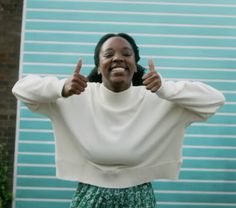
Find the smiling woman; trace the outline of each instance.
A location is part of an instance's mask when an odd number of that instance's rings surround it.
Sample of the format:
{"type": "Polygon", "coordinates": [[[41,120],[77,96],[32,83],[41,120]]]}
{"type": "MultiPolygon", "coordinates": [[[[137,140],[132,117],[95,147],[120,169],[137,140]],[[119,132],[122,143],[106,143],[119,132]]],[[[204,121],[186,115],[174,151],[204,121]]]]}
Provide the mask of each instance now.
{"type": "Polygon", "coordinates": [[[154,179],[177,179],[182,162],[182,155],[181,151],[185,129],[191,123],[197,121],[203,121],[215,113],[224,102],[224,95],[217,90],[200,82],[181,81],[177,82],[165,81],[155,69],[153,63],[149,60],[149,71],[144,74],[145,69],[138,64],[139,58],[138,48],[133,38],[126,34],[120,33],[118,34],[108,34],[102,37],[96,46],[94,55],[95,67],[87,78],[80,73],[82,66],[82,59],[78,63],[74,72],[69,78],[60,80],[55,77],[28,76],[18,81],[13,88],[14,95],[28,106],[32,110],[47,115],[52,121],[56,139],[56,157],[57,177],[69,180],[75,180],[80,182],[71,204],[71,208],[113,208],[117,207],[154,208],[156,203],[151,183],[154,179]]]}
{"type": "Polygon", "coordinates": [[[122,91],[130,87],[131,81],[132,83],[133,74],[137,71],[134,53],[131,46],[128,41],[120,37],[113,37],[104,42],[104,43],[101,49],[100,54],[100,60],[98,68],[98,73],[99,71],[102,75],[104,85],[109,89],[116,92],[122,91]]]}
{"type": "Polygon", "coordinates": [[[111,33],[104,35],[97,44],[94,53],[94,60],[95,66],[93,70],[91,72],[88,77],[88,80],[92,82],[102,82],[102,77],[100,72],[99,74],[99,69],[98,69],[100,61],[100,52],[104,42],[105,42],[109,39],[114,37],[118,37],[123,38],[124,42],[126,40],[130,45],[132,47],[132,51],[129,50],[130,53],[133,53],[135,59],[136,69],[137,69],[132,78],[132,85],[135,86],[141,85],[144,83],[143,82],[142,78],[146,69],[140,65],[139,66],[138,62],[140,59],[138,46],[136,44],[133,38],[130,36],[124,33],[114,34],[111,33]]]}

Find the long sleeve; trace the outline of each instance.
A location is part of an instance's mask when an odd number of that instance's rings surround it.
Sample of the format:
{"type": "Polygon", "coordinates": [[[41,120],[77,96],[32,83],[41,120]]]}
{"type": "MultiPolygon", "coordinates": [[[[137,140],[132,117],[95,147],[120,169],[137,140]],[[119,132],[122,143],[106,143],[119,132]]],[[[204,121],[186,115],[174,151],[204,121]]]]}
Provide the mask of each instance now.
{"type": "Polygon", "coordinates": [[[212,87],[200,82],[180,81],[179,82],[167,81],[162,80],[162,87],[157,91],[157,95],[162,98],[175,103],[186,109],[191,113],[194,113],[196,117],[194,120],[204,120],[215,113],[219,107],[223,105],[225,101],[224,95],[220,92],[212,87]]]}
{"type": "Polygon", "coordinates": [[[12,90],[13,94],[21,101],[25,103],[32,111],[38,111],[41,105],[43,105],[54,102],[59,98],[63,96],[61,94],[64,84],[65,80],[60,80],[55,77],[42,77],[34,75],[29,75],[24,78],[20,79],[14,86],[12,90]]]}

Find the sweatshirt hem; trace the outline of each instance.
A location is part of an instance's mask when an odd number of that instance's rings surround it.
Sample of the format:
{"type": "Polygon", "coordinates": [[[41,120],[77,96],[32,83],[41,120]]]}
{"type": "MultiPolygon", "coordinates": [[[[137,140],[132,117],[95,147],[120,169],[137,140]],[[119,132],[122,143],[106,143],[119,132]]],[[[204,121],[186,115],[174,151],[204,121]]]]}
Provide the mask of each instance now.
{"type": "Polygon", "coordinates": [[[179,171],[181,164],[181,160],[177,161],[174,161],[156,165],[156,166],[135,167],[131,168],[115,169],[115,167],[110,170],[101,170],[91,165],[87,164],[84,166],[80,166],[66,162],[61,161],[57,163],[59,168],[57,171],[57,177],[65,180],[69,180],[81,182],[97,186],[109,188],[125,188],[138,185],[158,179],[167,179],[174,180],[178,179],[179,171]]]}

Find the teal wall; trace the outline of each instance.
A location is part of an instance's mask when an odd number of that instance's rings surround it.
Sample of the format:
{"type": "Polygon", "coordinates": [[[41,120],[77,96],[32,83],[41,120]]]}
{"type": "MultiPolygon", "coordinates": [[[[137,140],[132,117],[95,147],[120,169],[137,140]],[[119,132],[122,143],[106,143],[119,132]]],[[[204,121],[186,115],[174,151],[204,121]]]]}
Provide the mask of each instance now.
{"type": "MultiPolygon", "coordinates": [[[[210,118],[208,122],[194,124],[186,131],[183,149],[184,161],[178,181],[153,181],[158,203],[160,208],[203,208],[214,207],[219,208],[236,207],[236,0],[167,0],[163,1],[153,0],[119,0],[108,1],[96,0],[92,1],[80,0],[25,0],[23,21],[20,78],[30,73],[43,75],[54,75],[60,78],[66,77],[72,73],[79,58],[82,58],[84,63],[82,73],[87,75],[93,66],[93,52],[95,44],[102,35],[109,32],[126,32],[133,36],[140,48],[141,58],[140,64],[147,66],[147,58],[153,58],[158,70],[166,79],[173,80],[189,79],[202,81],[215,87],[224,93],[227,102],[214,117],[210,118]]],[[[30,112],[23,104],[19,102],[18,109],[16,148],[14,208],[67,208],[76,186],[75,182],[62,181],[55,177],[54,140],[51,124],[48,118],[30,112]]]]}

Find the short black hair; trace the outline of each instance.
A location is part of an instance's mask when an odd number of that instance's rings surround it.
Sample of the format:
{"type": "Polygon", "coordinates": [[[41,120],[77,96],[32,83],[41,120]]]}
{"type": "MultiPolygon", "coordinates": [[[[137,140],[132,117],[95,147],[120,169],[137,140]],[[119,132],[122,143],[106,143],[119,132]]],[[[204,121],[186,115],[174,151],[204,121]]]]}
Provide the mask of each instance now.
{"type": "Polygon", "coordinates": [[[145,68],[138,64],[138,62],[140,59],[139,53],[139,49],[134,39],[129,35],[125,33],[120,33],[116,34],[112,33],[109,33],[101,37],[96,46],[94,52],[94,60],[95,66],[92,70],[88,76],[88,80],[91,82],[102,82],[102,78],[101,74],[98,74],[99,58],[100,51],[102,46],[107,39],[114,37],[120,37],[128,41],[130,44],[134,52],[135,60],[137,67],[137,71],[134,75],[132,80],[132,84],[135,86],[139,85],[143,85],[142,80],[142,76],[144,75],[145,69],[145,68]]]}

